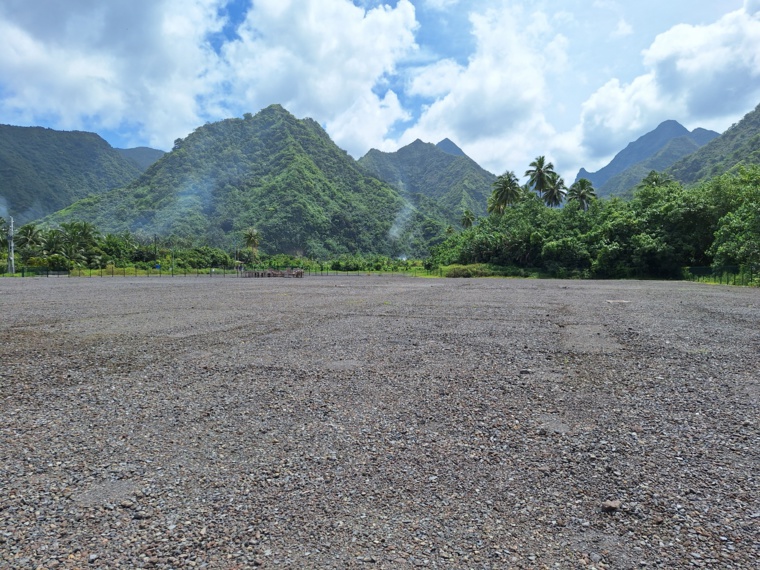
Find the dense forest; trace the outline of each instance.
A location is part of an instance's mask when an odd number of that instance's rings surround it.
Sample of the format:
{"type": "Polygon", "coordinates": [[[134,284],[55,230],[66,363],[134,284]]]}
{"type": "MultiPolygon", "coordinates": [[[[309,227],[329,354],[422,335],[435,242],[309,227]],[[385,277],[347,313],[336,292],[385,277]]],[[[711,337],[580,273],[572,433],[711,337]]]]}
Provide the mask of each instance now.
{"type": "Polygon", "coordinates": [[[86,132],[68,132],[36,127],[21,127],[0,125],[0,206],[20,224],[43,217],[69,205],[76,200],[124,186],[139,176],[141,171],[135,160],[128,160],[98,135],[86,132]]]}
{"type": "MultiPolygon", "coordinates": [[[[454,265],[467,266],[450,275],[477,275],[478,264],[502,268],[501,274],[521,275],[538,274],[561,277],[614,278],[638,277],[679,278],[685,266],[736,266],[760,264],[760,167],[752,166],[705,181],[693,187],[685,187],[664,174],[653,171],[639,184],[631,199],[597,199],[590,183],[583,178],[566,189],[550,162],[539,156],[526,173],[531,183],[520,187],[516,173],[508,172],[496,179],[487,216],[478,218],[470,212],[463,213],[461,232],[449,227],[447,239],[424,261],[428,269],[454,265]]],[[[398,258],[381,255],[348,254],[307,258],[274,252],[262,255],[258,252],[264,236],[252,227],[239,232],[227,248],[194,245],[191,241],[178,236],[160,236],[128,232],[101,234],[95,226],[86,222],[66,222],[52,228],[30,223],[15,231],[17,265],[68,269],[78,267],[98,268],[112,266],[197,268],[261,263],[295,265],[318,263],[339,269],[384,269],[398,264],[398,258]]],[[[7,224],[1,219],[3,237],[7,232],[7,224]]]]}
{"type": "MultiPolygon", "coordinates": [[[[639,277],[678,278],[685,267],[756,267],[760,262],[760,168],[757,142],[760,130],[760,106],[718,138],[698,129],[688,134],[704,147],[666,169],[642,172],[684,142],[682,126],[667,121],[616,156],[618,174],[638,183],[622,197],[599,197],[592,181],[582,177],[568,187],[545,156],[537,157],[520,176],[511,170],[496,178],[480,168],[449,140],[433,145],[417,141],[393,154],[372,151],[359,162],[337,147],[319,124],[310,119],[299,120],[276,104],[256,114],[205,125],[177,142],[169,154],[137,148],[130,159],[137,170],[137,157],[149,167],[125,187],[106,192],[98,191],[41,220],[27,223],[15,217],[15,259],[17,267],[79,268],[134,267],[209,268],[269,263],[279,265],[325,264],[336,269],[379,270],[408,263],[407,258],[422,260],[428,269],[445,268],[448,275],[537,275],[604,278],[639,277]]],[[[37,137],[87,147],[87,153],[75,152],[65,168],[79,173],[86,156],[127,161],[98,137],[75,133],[59,137],[41,129],[20,130],[25,145],[37,137]]],[[[0,217],[0,261],[5,267],[8,254],[7,223],[0,217]]],[[[55,179],[54,170],[40,170],[40,180],[55,179]]]]}
{"type": "Polygon", "coordinates": [[[203,125],[185,138],[176,141],[173,149],[149,167],[143,175],[126,187],[80,200],[43,221],[50,226],[84,220],[111,234],[129,233],[177,237],[194,244],[226,248],[248,227],[255,227],[261,232],[263,251],[320,258],[335,257],[344,254],[370,253],[391,256],[420,256],[428,253],[430,246],[443,240],[447,221],[433,204],[412,204],[389,185],[368,173],[351,157],[336,145],[318,123],[310,119],[299,120],[279,105],[273,105],[256,114],[203,125]]]}
{"type": "Polygon", "coordinates": [[[518,186],[514,173],[507,173],[497,180],[489,216],[476,220],[464,231],[450,235],[444,243],[435,248],[426,263],[430,266],[488,264],[516,269],[518,275],[534,270],[548,275],[605,278],[641,277],[680,278],[683,266],[736,266],[760,263],[760,167],[752,166],[719,176],[691,187],[685,187],[666,175],[653,171],[639,184],[630,201],[619,198],[596,199],[590,183],[582,178],[567,190],[550,186],[534,191],[545,182],[535,176],[538,169],[551,181],[551,164],[538,160],[532,164],[531,186],[518,186]],[[557,194],[568,200],[563,208],[547,207],[556,204],[557,194]]]}

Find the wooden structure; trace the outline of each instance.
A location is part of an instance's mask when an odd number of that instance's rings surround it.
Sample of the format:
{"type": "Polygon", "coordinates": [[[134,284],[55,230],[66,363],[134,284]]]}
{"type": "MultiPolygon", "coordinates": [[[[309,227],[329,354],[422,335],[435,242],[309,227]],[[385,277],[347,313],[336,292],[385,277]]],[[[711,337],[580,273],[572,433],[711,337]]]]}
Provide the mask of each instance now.
{"type": "Polygon", "coordinates": [[[247,271],[243,272],[244,277],[258,278],[267,277],[304,278],[304,269],[292,269],[290,268],[282,270],[269,268],[268,269],[247,271]]]}

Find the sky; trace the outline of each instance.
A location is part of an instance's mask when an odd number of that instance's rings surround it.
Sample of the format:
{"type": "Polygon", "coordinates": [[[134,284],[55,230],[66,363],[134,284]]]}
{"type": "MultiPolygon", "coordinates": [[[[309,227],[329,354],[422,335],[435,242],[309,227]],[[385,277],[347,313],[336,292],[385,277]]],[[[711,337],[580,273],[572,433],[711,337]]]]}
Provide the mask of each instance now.
{"type": "Polygon", "coordinates": [[[391,152],[418,139],[434,143],[448,137],[485,168],[497,174],[511,169],[521,176],[535,157],[545,155],[570,184],[581,166],[597,171],[628,143],[670,118],[690,129],[701,127],[722,132],[760,104],[760,0],[210,0],[1,0],[0,17],[0,123],[97,132],[116,148],[147,146],[167,150],[202,124],[258,111],[277,102],[299,118],[311,117],[322,125],[338,145],[357,159],[373,148],[391,152]]]}

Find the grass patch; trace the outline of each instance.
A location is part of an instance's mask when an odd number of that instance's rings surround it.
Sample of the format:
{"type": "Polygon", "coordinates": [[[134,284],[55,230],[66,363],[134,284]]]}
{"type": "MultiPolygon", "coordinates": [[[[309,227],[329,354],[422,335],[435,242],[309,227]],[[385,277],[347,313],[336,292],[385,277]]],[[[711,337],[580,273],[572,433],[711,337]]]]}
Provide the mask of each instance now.
{"type": "Polygon", "coordinates": [[[522,268],[512,267],[506,267],[488,264],[474,264],[470,265],[453,265],[442,267],[441,272],[443,277],[456,278],[472,278],[495,277],[511,277],[534,278],[540,276],[537,271],[522,268]]]}

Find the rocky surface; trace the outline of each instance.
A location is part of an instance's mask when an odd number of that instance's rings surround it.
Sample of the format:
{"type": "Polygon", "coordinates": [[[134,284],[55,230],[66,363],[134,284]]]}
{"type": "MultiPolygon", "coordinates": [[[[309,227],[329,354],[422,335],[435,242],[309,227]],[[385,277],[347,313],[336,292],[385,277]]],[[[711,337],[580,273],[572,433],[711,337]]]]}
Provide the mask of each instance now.
{"type": "Polygon", "coordinates": [[[751,568],[760,556],[758,383],[760,303],[758,290],[683,283],[502,280],[441,280],[361,276],[263,280],[228,278],[1,279],[0,285],[0,567],[7,568],[615,568],[751,568]]]}

